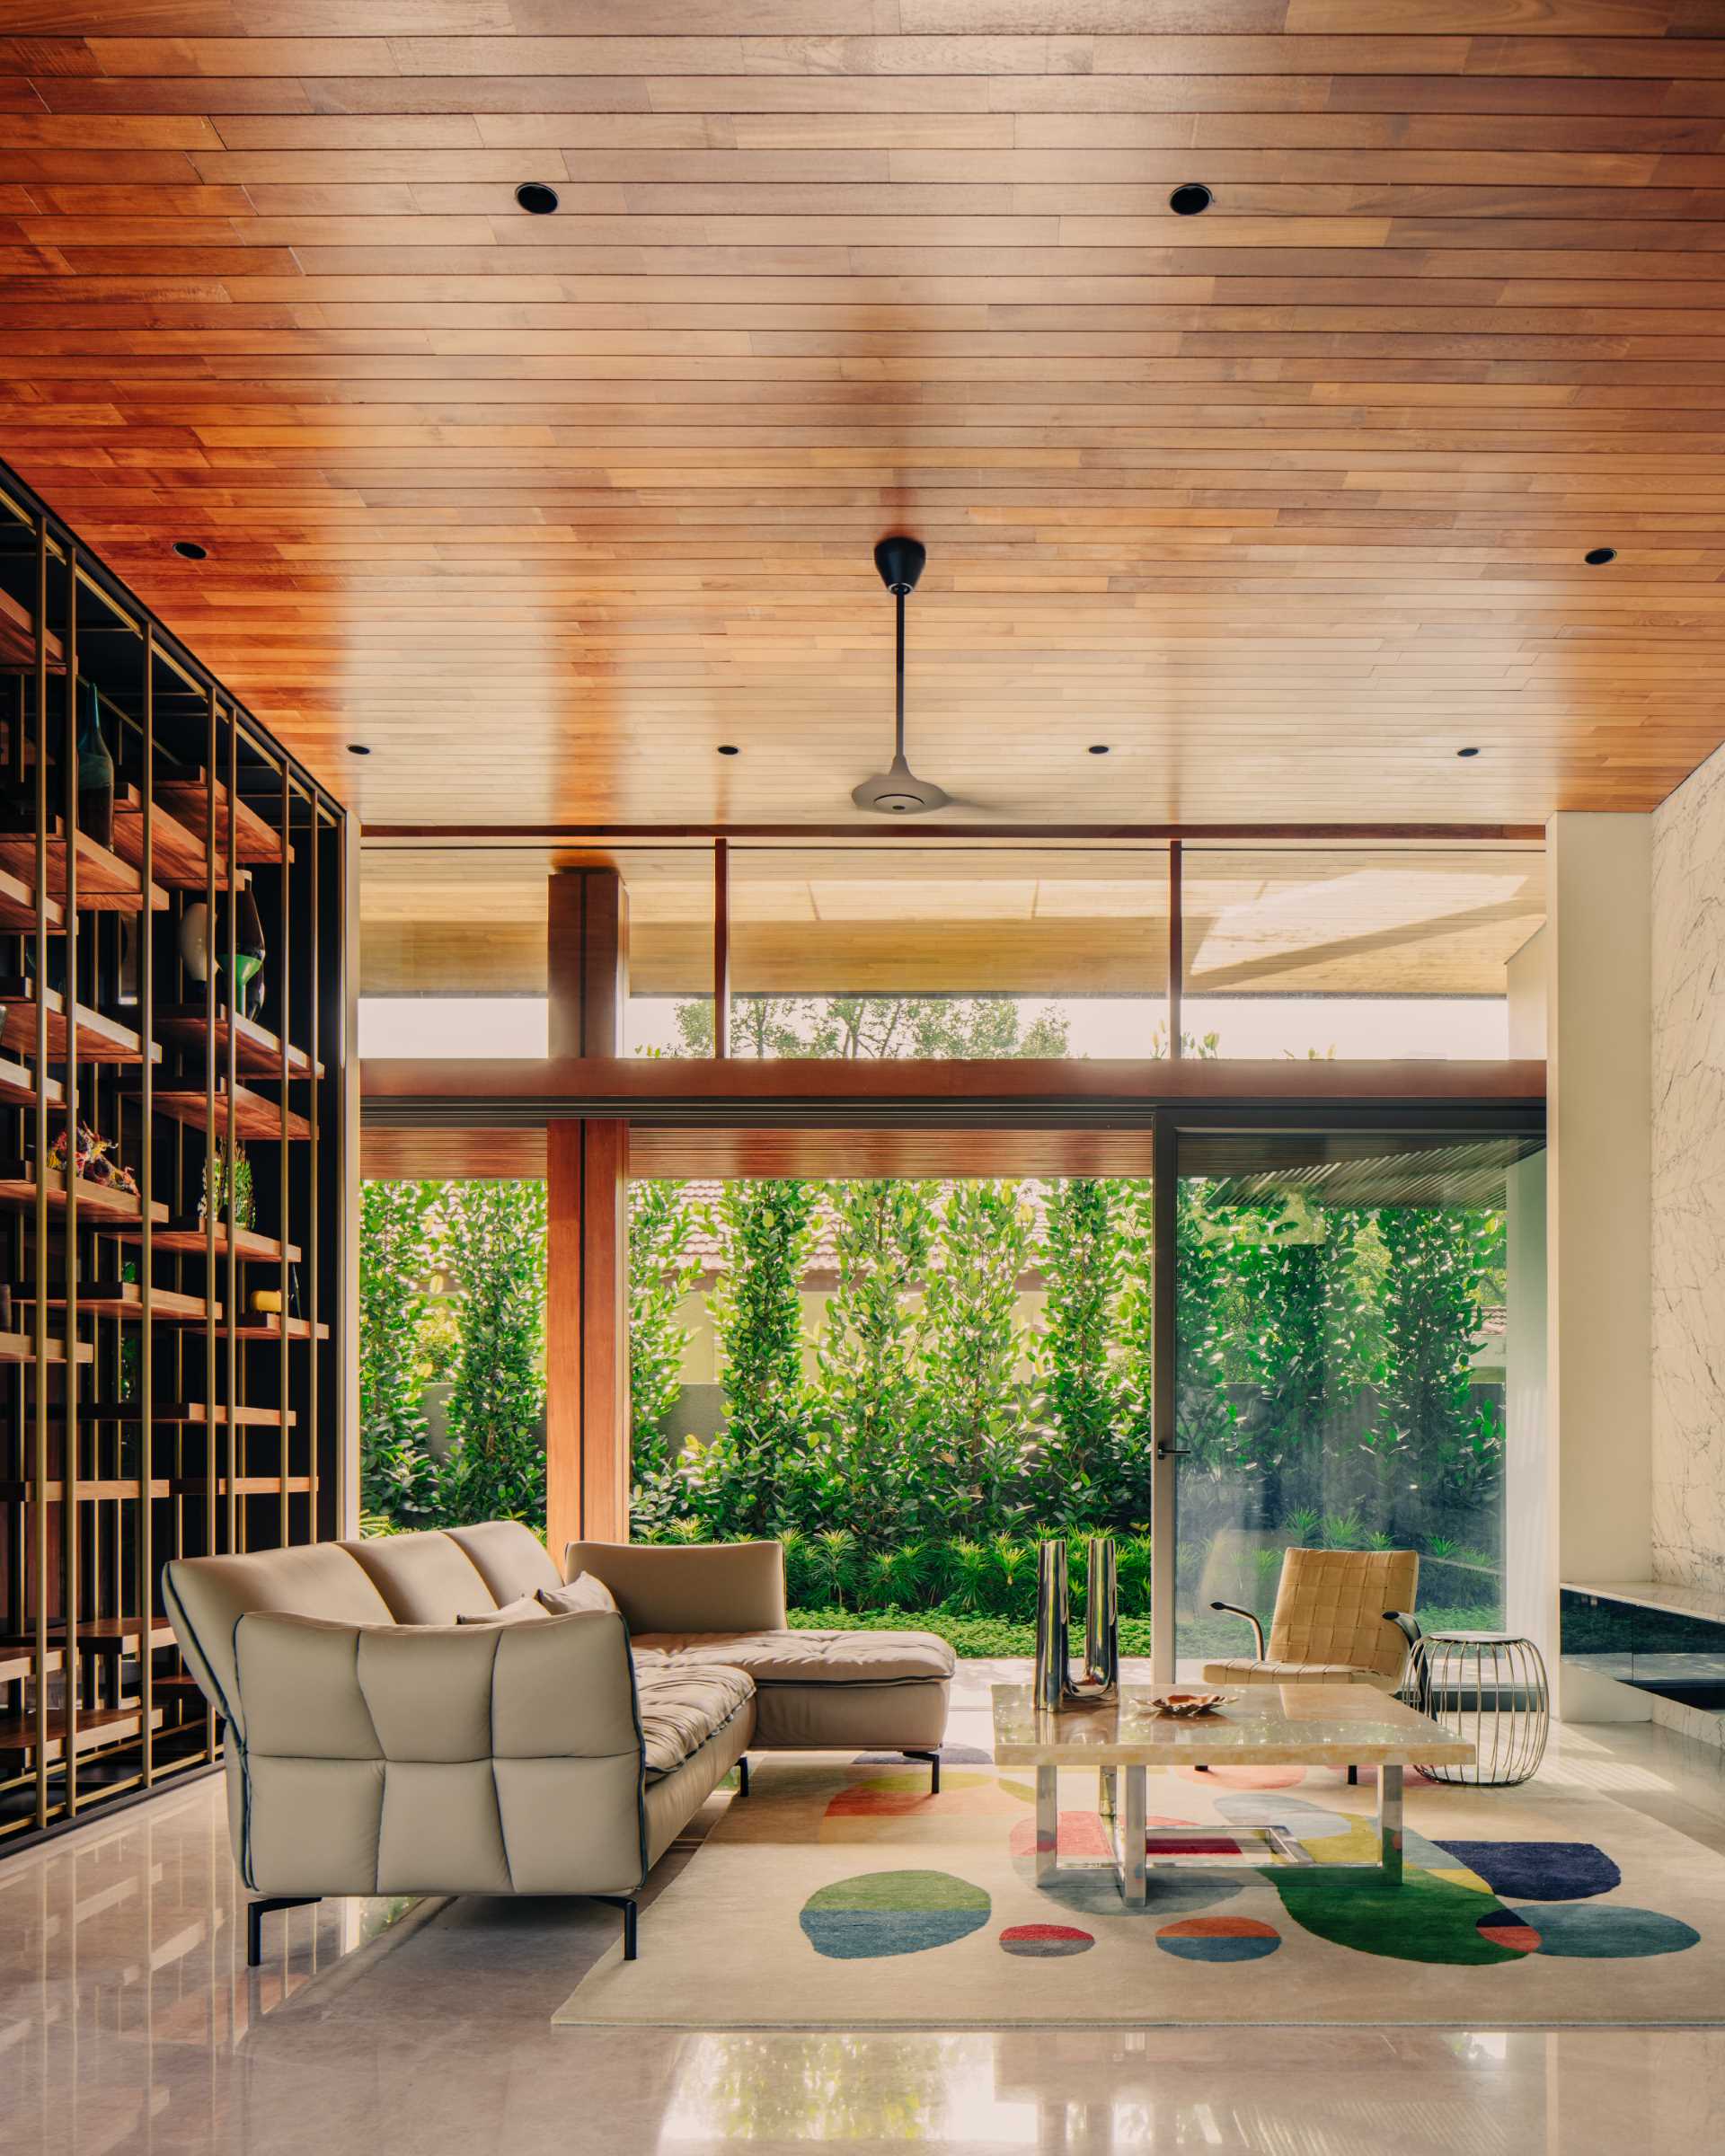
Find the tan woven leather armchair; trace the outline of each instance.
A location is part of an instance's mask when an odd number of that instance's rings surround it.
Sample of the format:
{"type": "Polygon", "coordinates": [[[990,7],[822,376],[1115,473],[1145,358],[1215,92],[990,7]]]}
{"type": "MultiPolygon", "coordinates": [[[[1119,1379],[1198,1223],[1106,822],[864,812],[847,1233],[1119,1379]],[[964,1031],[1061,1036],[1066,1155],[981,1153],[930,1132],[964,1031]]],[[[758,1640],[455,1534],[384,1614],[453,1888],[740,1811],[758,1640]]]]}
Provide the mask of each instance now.
{"type": "Polygon", "coordinates": [[[1237,1605],[1214,1601],[1212,1609],[1243,1617],[1253,1629],[1256,1656],[1214,1660],[1203,1666],[1205,1682],[1220,1685],[1315,1683],[1367,1684],[1388,1694],[1402,1689],[1418,1627],[1411,1613],[1418,1595],[1419,1557],[1413,1551],[1338,1551],[1290,1548],[1286,1551],[1268,1640],[1256,1613],[1237,1605]]]}

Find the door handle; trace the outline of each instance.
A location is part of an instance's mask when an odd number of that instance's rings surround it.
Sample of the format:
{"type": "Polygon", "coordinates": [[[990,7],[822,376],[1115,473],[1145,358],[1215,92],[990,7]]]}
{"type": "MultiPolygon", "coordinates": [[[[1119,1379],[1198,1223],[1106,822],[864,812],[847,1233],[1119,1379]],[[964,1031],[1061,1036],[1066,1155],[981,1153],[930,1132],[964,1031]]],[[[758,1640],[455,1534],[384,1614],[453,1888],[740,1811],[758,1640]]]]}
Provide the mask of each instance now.
{"type": "Polygon", "coordinates": [[[1166,1439],[1158,1441],[1156,1447],[1156,1457],[1161,1458],[1180,1458],[1190,1455],[1190,1448],[1182,1447],[1166,1439]]]}

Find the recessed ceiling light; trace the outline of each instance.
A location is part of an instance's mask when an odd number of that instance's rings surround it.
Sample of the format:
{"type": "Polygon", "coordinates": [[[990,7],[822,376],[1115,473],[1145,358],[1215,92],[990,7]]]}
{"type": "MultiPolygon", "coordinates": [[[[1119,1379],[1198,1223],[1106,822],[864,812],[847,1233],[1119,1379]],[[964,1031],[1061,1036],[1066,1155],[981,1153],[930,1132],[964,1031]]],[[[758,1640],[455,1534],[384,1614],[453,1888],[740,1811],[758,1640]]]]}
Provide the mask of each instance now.
{"type": "Polygon", "coordinates": [[[1481,752],[1477,747],[1470,746],[1459,748],[1455,753],[1459,758],[1472,758],[1477,756],[1481,752]]]}
{"type": "Polygon", "coordinates": [[[516,188],[515,198],[519,207],[527,213],[537,216],[553,214],[559,208],[559,195],[551,186],[538,182],[525,182],[516,188]]]}
{"type": "Polygon", "coordinates": [[[1214,196],[1207,185],[1193,182],[1181,184],[1174,190],[1169,199],[1169,207],[1177,216],[1189,216],[1201,214],[1211,206],[1214,196]]]}
{"type": "Polygon", "coordinates": [[[1088,753],[1093,756],[1107,755],[1110,752],[1110,745],[1104,744],[1093,744],[1089,747],[1088,753]]]}
{"type": "Polygon", "coordinates": [[[202,561],[208,558],[208,549],[199,543],[189,540],[173,543],[172,550],[177,556],[189,561],[202,561]]]}
{"type": "Polygon", "coordinates": [[[740,753],[739,746],[734,745],[720,745],[717,749],[717,753],[725,756],[736,756],[740,753]]]}
{"type": "Polygon", "coordinates": [[[1617,549],[1608,546],[1600,546],[1589,550],[1583,557],[1585,563],[1589,566],[1606,566],[1615,560],[1617,549]]]}
{"type": "Polygon", "coordinates": [[[358,756],[367,756],[372,753],[369,746],[355,742],[347,745],[348,754],[358,756]]]}

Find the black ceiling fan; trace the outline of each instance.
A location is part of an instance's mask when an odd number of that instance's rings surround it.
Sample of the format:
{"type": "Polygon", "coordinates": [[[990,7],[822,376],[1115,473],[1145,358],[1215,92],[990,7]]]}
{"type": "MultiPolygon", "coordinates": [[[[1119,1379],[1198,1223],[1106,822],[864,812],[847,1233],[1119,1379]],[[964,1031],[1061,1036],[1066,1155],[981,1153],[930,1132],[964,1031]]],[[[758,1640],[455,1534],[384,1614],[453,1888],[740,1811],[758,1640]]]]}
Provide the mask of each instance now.
{"type": "Polygon", "coordinates": [[[898,816],[923,814],[951,805],[981,808],[981,803],[960,801],[933,782],[917,777],[909,768],[905,751],[905,687],[906,599],[915,590],[926,561],[926,549],[920,541],[903,534],[882,538],[872,550],[876,568],[896,603],[896,714],[895,755],[889,768],[863,781],[852,791],[855,806],[872,812],[898,816]]]}

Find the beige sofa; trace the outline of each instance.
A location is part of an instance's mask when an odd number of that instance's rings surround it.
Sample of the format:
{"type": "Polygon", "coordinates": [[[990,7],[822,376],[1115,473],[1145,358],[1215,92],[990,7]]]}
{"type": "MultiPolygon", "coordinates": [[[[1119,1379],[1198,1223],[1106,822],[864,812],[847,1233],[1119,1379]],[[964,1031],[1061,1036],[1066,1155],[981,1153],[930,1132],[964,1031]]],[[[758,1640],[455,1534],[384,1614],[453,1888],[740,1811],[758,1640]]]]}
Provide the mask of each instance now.
{"type": "Polygon", "coordinates": [[[545,1549],[523,1524],[499,1521],[462,1529],[171,1562],[163,1574],[165,1609],[192,1673],[227,1726],[226,1771],[233,1849],[247,1887],[249,1960],[259,1961],[263,1913],[330,1895],[481,1893],[581,1895],[622,1907],[626,1957],[635,1957],[637,1895],[653,1865],[723,1777],[739,1764],[746,1794],[749,1745],[926,1751],[937,1761],[954,1657],[931,1635],[802,1634],[784,1630],[783,1558],[776,1543],[686,1549],[576,1544],[571,1555],[613,1590],[619,1606],[497,1622],[505,1607],[563,1584],[545,1549]]]}

